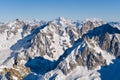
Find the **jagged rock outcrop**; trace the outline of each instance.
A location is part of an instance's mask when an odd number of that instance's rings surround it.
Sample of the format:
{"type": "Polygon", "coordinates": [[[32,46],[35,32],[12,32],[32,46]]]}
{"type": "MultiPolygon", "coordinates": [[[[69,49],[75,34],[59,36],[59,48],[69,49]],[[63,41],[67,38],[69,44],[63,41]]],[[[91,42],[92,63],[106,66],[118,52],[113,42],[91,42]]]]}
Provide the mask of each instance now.
{"type": "MultiPolygon", "coordinates": [[[[0,29],[1,37],[4,36],[3,39],[5,41],[4,43],[0,43],[0,48],[1,52],[4,52],[5,50],[9,50],[9,55],[5,57],[5,60],[0,62],[2,66],[3,65],[9,66],[5,68],[0,68],[4,70],[0,74],[9,76],[7,78],[11,80],[16,77],[20,80],[29,78],[29,74],[39,79],[39,75],[43,75],[42,79],[47,78],[45,79],[51,80],[53,79],[58,80],[62,74],[62,76],[69,76],[72,72],[73,73],[75,69],[80,69],[77,67],[83,67],[89,71],[96,70],[98,67],[103,66],[107,66],[111,63],[113,59],[120,57],[120,29],[117,27],[110,25],[109,23],[107,24],[101,21],[93,21],[89,20],[83,23],[71,21],[61,17],[57,19],[49,22],[38,22],[35,24],[26,23],[17,19],[14,23],[8,23],[1,26],[0,29]],[[1,47],[4,46],[9,42],[12,42],[7,45],[7,47],[1,47]],[[11,62],[11,64],[7,63],[11,62]],[[10,66],[11,68],[8,67],[10,66]]],[[[69,80],[65,77],[62,79],[67,80],[69,80]]],[[[92,75],[93,73],[89,74],[95,77],[92,75]]],[[[77,77],[74,78],[77,79],[77,77]]]]}
{"type": "Polygon", "coordinates": [[[24,66],[20,66],[14,65],[13,68],[3,68],[3,70],[0,74],[3,75],[1,74],[5,74],[8,80],[17,80],[15,79],[20,80],[21,80],[27,75],[31,72],[29,68],[27,68],[24,66]]]}

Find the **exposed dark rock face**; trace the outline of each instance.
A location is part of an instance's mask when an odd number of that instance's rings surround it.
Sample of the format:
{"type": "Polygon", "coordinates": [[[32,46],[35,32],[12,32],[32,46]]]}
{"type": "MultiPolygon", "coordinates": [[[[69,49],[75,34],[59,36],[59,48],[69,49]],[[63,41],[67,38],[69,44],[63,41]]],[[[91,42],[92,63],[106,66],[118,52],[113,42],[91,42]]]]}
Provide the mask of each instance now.
{"type": "MultiPolygon", "coordinates": [[[[109,65],[110,61],[113,59],[112,57],[120,57],[120,31],[119,29],[108,24],[101,24],[95,23],[91,21],[87,21],[86,23],[82,24],[82,28],[75,25],[80,25],[79,23],[75,24],[75,22],[70,22],[64,19],[65,18],[61,18],[57,20],[59,21],[53,21],[43,24],[39,25],[33,25],[27,24],[24,22],[17,19],[14,26],[16,27],[14,29],[10,28],[9,30],[8,26],[4,25],[6,27],[0,27],[0,32],[2,33],[7,29],[8,29],[7,34],[7,40],[10,40],[13,36],[17,36],[18,35],[18,33],[21,38],[14,44],[9,47],[12,51],[11,55],[12,55],[13,52],[15,56],[11,56],[10,55],[10,59],[13,58],[14,65],[13,63],[13,65],[14,69],[9,69],[7,68],[4,73],[8,75],[8,76],[11,80],[13,79],[13,75],[20,79],[21,80],[27,78],[27,74],[29,78],[29,73],[32,74],[29,72],[33,72],[37,74],[44,75],[48,73],[53,70],[60,70],[63,74],[67,75],[74,70],[77,66],[81,66],[85,67],[89,70],[93,70],[100,66],[101,66],[109,65]],[[20,75],[23,74],[19,71],[21,71],[24,70],[25,75],[20,75]],[[111,57],[109,60],[105,57],[111,57]],[[100,25],[101,26],[96,26],[96,25],[100,25]],[[30,68],[25,68],[28,67],[30,68]]],[[[56,78],[58,74],[57,73],[49,79],[51,79],[56,78]]],[[[8,61],[7,59],[6,62],[8,61]]]]}
{"type": "Polygon", "coordinates": [[[88,31],[89,30],[91,30],[96,27],[94,25],[91,21],[87,21],[83,26],[80,31],[81,35],[82,35],[88,31]]]}

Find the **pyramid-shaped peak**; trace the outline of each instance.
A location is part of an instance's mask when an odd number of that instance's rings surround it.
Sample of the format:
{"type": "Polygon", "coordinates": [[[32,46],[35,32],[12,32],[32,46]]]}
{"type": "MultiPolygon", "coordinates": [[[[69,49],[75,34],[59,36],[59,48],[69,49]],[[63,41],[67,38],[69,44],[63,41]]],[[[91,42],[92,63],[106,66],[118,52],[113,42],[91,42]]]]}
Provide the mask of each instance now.
{"type": "Polygon", "coordinates": [[[61,21],[66,21],[66,18],[62,17],[58,17],[58,20],[61,21]]]}

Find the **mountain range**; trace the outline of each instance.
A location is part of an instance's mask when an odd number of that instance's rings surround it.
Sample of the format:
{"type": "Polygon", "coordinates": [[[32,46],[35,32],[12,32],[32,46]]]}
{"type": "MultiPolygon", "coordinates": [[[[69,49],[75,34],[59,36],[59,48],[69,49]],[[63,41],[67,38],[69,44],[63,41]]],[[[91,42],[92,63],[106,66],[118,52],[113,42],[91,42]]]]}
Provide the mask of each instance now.
{"type": "Polygon", "coordinates": [[[30,21],[24,21],[17,19],[13,21],[5,23],[0,23],[0,79],[3,80],[120,80],[120,27],[120,23],[118,22],[106,22],[100,19],[87,19],[82,21],[78,20],[69,20],[63,17],[59,17],[59,18],[49,21],[36,20],[30,21]]]}

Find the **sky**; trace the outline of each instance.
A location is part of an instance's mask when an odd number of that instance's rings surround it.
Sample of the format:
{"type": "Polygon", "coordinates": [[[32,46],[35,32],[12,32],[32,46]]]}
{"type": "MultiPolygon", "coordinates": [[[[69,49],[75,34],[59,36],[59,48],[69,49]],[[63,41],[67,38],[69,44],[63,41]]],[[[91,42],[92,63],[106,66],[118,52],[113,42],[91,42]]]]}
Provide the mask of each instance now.
{"type": "Polygon", "coordinates": [[[52,20],[61,16],[62,17],[64,17],[68,19],[75,20],[82,20],[88,18],[98,18],[102,19],[106,21],[120,21],[120,0],[0,0],[0,21],[8,21],[13,20],[18,18],[23,20],[36,19],[36,18],[42,20],[52,20]]]}

